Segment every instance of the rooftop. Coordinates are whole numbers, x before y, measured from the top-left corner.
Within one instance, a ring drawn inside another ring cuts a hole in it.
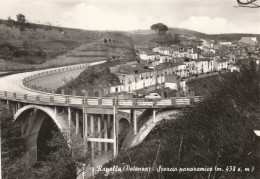
[[[141,52],[142,54],[153,55],[159,55],[159,53],[151,51],[152,50],[142,50]]]
[[[149,69],[146,65],[145,67],[145,64],[137,64],[135,65],[130,65],[122,66],[117,73],[118,74],[139,74],[141,73],[153,71],[154,70]]]
[[[214,59],[208,58],[201,58],[194,60],[198,62],[205,61],[212,61]]]

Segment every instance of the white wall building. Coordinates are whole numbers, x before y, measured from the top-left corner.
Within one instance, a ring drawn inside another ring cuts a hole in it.
[[[228,64],[227,60],[214,60],[213,67],[215,72],[216,71],[220,71],[226,69],[228,69]]]

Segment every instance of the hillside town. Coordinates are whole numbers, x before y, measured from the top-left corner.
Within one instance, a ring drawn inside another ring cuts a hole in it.
[[[229,42],[223,41],[218,41],[218,42],[211,40],[199,39],[195,37],[186,35],[188,36],[179,36],[179,44],[173,44],[169,46],[157,46],[150,49],[135,49],[140,61],[122,62],[110,68],[110,72],[116,75],[119,79],[120,83],[117,84],[110,87],[110,93],[130,92],[145,93],[159,89],[164,89],[166,88],[177,91],[177,95],[186,95],[190,92],[185,82],[192,80],[221,73],[240,71],[239,65],[243,59],[249,59],[249,58],[257,60],[259,56],[259,44],[256,37],[243,37],[238,41]]]

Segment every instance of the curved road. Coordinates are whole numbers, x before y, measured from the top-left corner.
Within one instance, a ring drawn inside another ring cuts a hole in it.
[[[0,78],[0,90],[3,91],[13,92],[18,93],[31,94],[33,95],[42,94],[42,92],[33,91],[23,85],[23,79],[25,79],[25,78],[39,73],[46,72],[52,70],[56,70],[68,67],[75,67],[79,65],[72,65],[70,66],[60,67],[56,68],[52,68],[43,70],[28,72],[16,74],[11,75]],[[62,77],[66,77],[69,75],[75,78],[77,76],[88,67],[82,67],[84,68],[80,68],[73,70],[67,71],[62,73],[58,73],[53,75],[50,75],[52,79],[55,78],[55,80],[59,80],[62,79]],[[100,64],[100,63],[104,63],[104,61],[100,61],[102,62],[97,62],[91,63],[91,65]],[[39,82],[39,78],[35,79],[33,79],[32,82],[33,83]],[[59,79],[58,79],[53,76],[58,76]],[[75,73],[70,73],[73,71]],[[55,87],[57,87],[57,83],[56,86],[52,86]]]

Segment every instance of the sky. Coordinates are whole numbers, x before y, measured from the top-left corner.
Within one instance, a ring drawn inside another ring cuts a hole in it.
[[[184,28],[210,34],[225,33],[255,33],[260,34],[260,8],[249,8],[233,7],[237,5],[236,0],[0,0],[0,19],[6,19],[9,17],[16,20],[16,14],[20,13],[24,14],[27,20],[34,23],[40,23],[56,25],[67,27],[91,30],[121,30],[126,31],[144,29],[150,29],[150,26],[155,23],[163,23],[170,27]],[[260,4],[260,0],[256,2]]]

